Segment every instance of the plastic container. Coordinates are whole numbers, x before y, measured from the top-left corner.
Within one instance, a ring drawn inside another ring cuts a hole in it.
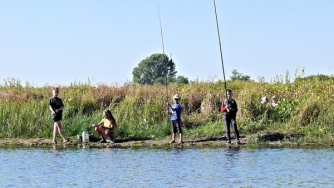
[[[82,133],[82,142],[89,142],[89,134],[87,130],[84,130]]]

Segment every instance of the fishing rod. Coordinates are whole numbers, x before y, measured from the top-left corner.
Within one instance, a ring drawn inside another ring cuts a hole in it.
[[[163,34],[161,21],[160,12],[159,4],[158,3],[158,7],[159,19],[161,34],[162,42],[163,54],[165,54],[164,51],[164,47]]]
[[[164,50],[164,46],[163,33],[161,21],[160,10],[159,5],[158,3],[158,8],[159,18],[160,26],[161,34],[162,44],[164,59],[163,59],[165,62],[166,76],[166,98],[168,102],[168,65],[167,67],[168,61],[165,61],[165,56],[166,56]]]
[[[215,13],[216,21],[218,36],[219,40],[220,54],[221,58],[222,66],[224,81],[225,94],[226,100],[227,98],[227,86],[225,77],[225,73],[223,59],[222,51],[221,42],[219,29],[218,20],[216,8],[216,5],[215,0],[212,1],[214,1],[214,5]]]

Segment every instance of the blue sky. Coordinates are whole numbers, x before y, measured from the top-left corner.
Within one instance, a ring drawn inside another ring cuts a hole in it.
[[[142,60],[154,53],[163,53],[161,39],[158,6],[159,5],[163,32],[165,53],[175,61],[178,74],[186,77],[190,80],[197,79],[201,81],[223,79],[213,0],[149,0],[145,1],[127,0],[101,0],[97,1],[77,0],[31,0],[27,1],[17,0],[0,0],[0,85],[4,79],[13,78],[21,80],[22,85],[27,82],[34,86],[55,85],[67,85],[74,82],[85,82],[89,79],[92,84],[106,84],[123,83],[132,80],[132,71],[138,64]],[[246,0],[231,1],[225,0],[216,0],[226,78],[230,78],[233,68],[257,81],[259,77],[264,77],[268,81],[289,71],[293,78],[296,69],[305,68],[305,75],[323,74],[334,75],[334,1],[330,0],[275,0],[250,1]]]

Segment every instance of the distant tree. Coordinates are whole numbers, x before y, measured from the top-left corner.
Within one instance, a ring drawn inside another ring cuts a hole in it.
[[[189,82],[188,78],[187,78],[183,76],[178,76],[176,79],[176,83],[181,84],[189,84]]]
[[[240,73],[235,69],[233,70],[232,71],[232,76],[230,76],[231,81],[241,80],[242,81],[251,81],[250,78],[250,76],[246,75],[242,75],[244,74]]]
[[[175,63],[171,60],[164,54],[155,53],[157,54],[153,54],[140,62],[137,67],[134,68],[132,73],[133,75],[133,82],[136,83],[143,84],[147,84],[151,85],[155,83],[166,84],[166,76],[168,80],[168,82],[173,82],[175,79],[177,71],[175,71]]]
[[[154,84],[160,84],[165,85],[166,83],[166,77],[159,77],[161,78],[157,78],[154,82]],[[168,77],[167,84],[170,83],[174,83],[176,79],[175,77]]]

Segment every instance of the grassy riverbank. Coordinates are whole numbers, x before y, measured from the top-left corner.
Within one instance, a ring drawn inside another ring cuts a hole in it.
[[[171,133],[168,117],[164,110],[164,104],[167,99],[172,103],[171,96],[176,93],[181,95],[181,103],[183,107],[183,123],[185,140],[220,138],[226,135],[222,121],[222,115],[219,111],[221,102],[224,97],[224,86],[223,82],[203,81],[201,82],[193,82],[187,85],[177,85],[169,84],[168,89],[168,99],[166,87],[157,85],[147,86],[131,84],[120,85],[105,85],[93,86],[88,83],[74,83],[68,86],[60,86],[60,96],[63,100],[65,105],[63,124],[65,133],[70,137],[74,138],[86,128],[93,135],[93,128],[89,125],[99,122],[102,118],[102,109],[110,108],[117,121],[117,128],[116,132],[118,140],[162,140],[170,137]],[[238,104],[239,109],[237,120],[241,136],[246,138],[249,145],[260,145],[268,141],[280,141],[287,144],[308,145],[306,144],[333,145],[334,127],[334,79],[321,79],[315,77],[311,79],[298,79],[292,83],[287,79],[278,79],[270,83],[250,82],[238,82],[228,83],[228,87],[234,91],[234,98]],[[48,100],[51,95],[51,86],[33,87],[27,83],[23,85],[17,80],[6,80],[0,87],[0,92],[4,93],[0,99],[0,138],[52,138],[53,124],[48,106]],[[263,95],[270,97],[276,95],[279,99],[279,106],[273,109],[261,106],[259,102]]]

